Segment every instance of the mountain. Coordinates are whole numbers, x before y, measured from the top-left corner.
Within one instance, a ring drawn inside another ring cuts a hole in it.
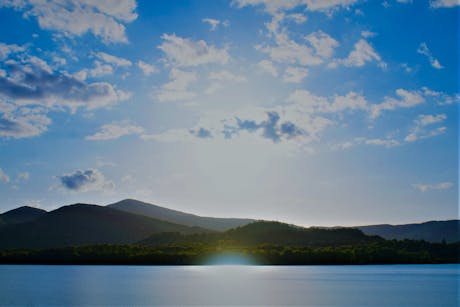
[[[378,237],[372,237],[366,235],[358,229],[346,228],[330,228],[328,229],[315,227],[305,228],[279,222],[263,221],[259,221],[235,229],[229,230],[226,234],[229,239],[251,245],[269,243],[267,244],[290,245],[330,246],[343,245],[347,245],[364,243],[368,243],[373,241],[380,240]]]
[[[0,229],[0,248],[46,248],[107,243],[112,244],[127,244],[136,242],[154,233],[161,232],[176,232],[189,234],[209,231],[196,227],[190,227],[171,223],[106,207],[86,204],[74,204],[76,205],[65,206],[50,212],[43,214],[38,218],[29,222],[5,226]]]
[[[358,226],[357,228],[369,235],[377,235],[387,239],[399,239],[397,240],[405,239],[424,240],[430,242],[441,242],[444,240],[447,242],[456,242],[460,241],[460,220],[450,220],[446,221],[432,221],[415,224],[393,225],[384,224],[380,225]]]
[[[23,206],[18,208],[8,211],[0,215],[0,226],[3,226],[15,224],[27,222],[34,220],[43,215],[47,213],[47,211],[40,209],[27,206]]]
[[[144,215],[153,218],[183,225],[200,227],[217,231],[223,231],[240,226],[248,224],[255,221],[251,219],[229,218],[219,218],[198,216],[196,215],[170,209],[132,199],[126,199],[119,202],[106,206],[108,207],[136,214]]]
[[[137,243],[142,245],[153,246],[167,245],[174,244],[179,245],[196,244],[194,243],[206,244],[236,246],[255,246],[264,245],[295,246],[332,246],[355,245],[385,241],[381,238],[376,236],[371,236],[365,235],[361,230],[350,228],[316,228],[318,227],[305,228],[279,222],[265,221],[258,221],[221,233],[208,233],[185,235],[177,233],[161,233],[155,234]]]

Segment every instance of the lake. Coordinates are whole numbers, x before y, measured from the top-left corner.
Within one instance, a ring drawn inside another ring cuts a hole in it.
[[[459,290],[459,265],[381,265],[359,266],[245,266],[241,265],[227,266],[88,266],[0,265],[0,305],[198,305],[263,305],[334,306],[457,306]]]

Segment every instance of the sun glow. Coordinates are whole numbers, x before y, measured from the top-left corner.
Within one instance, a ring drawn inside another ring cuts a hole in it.
[[[211,257],[205,261],[206,266],[207,265],[232,266],[249,265],[255,265],[257,264],[255,260],[249,256],[236,253],[225,253],[223,254],[215,255]]]

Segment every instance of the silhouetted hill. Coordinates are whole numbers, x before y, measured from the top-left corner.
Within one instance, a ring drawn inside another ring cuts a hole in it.
[[[0,215],[0,226],[10,225],[15,224],[27,222],[34,220],[46,213],[46,211],[44,210],[27,206],[23,206],[6,212]]]
[[[144,215],[153,218],[183,225],[190,226],[195,226],[218,231],[223,231],[243,225],[253,222],[254,220],[249,219],[231,218],[223,218],[205,217],[174,210],[162,207],[132,199],[126,199],[116,203],[108,205],[108,207],[136,214]]]
[[[45,214],[31,222],[6,226],[0,229],[0,248],[45,248],[82,245],[107,243],[128,244],[141,240],[156,232],[168,232],[193,233],[207,230],[175,224],[106,207],[84,204],[74,204],[76,205],[65,206]]]
[[[416,224],[392,225],[385,224],[379,225],[359,226],[358,229],[362,230],[365,234],[372,235],[377,235],[387,239],[399,239],[397,240],[405,239],[424,240],[430,242],[440,242],[444,240],[447,242],[456,242],[460,241],[460,220],[450,220],[446,221],[432,221]]]
[[[379,237],[366,235],[358,229],[346,228],[305,228],[278,222],[264,221],[257,221],[222,233],[200,234],[184,235],[177,233],[162,233],[154,234],[138,243],[142,245],[154,246],[176,244],[216,244],[234,246],[254,246],[267,244],[271,245],[290,246],[331,246],[356,245],[384,241]]]
[[[344,245],[366,243],[380,239],[375,237],[371,237],[366,235],[358,229],[346,228],[332,228],[328,229],[315,227],[305,228],[278,222],[258,221],[226,232],[227,238],[240,242],[250,244],[261,244],[266,243],[284,245],[319,245],[326,246]]]

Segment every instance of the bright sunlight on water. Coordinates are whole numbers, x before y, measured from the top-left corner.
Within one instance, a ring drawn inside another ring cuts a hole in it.
[[[221,254],[211,257],[204,262],[208,265],[233,265],[231,266],[238,265],[253,265],[257,262],[248,256],[243,255],[235,253],[223,253],[225,254]]]
[[[325,306],[457,306],[459,265],[414,265],[330,266],[249,266],[245,265],[185,266],[45,266],[31,265],[27,266],[1,265],[0,270],[0,305],[142,305],[213,305],[251,305],[266,306],[270,305]]]

